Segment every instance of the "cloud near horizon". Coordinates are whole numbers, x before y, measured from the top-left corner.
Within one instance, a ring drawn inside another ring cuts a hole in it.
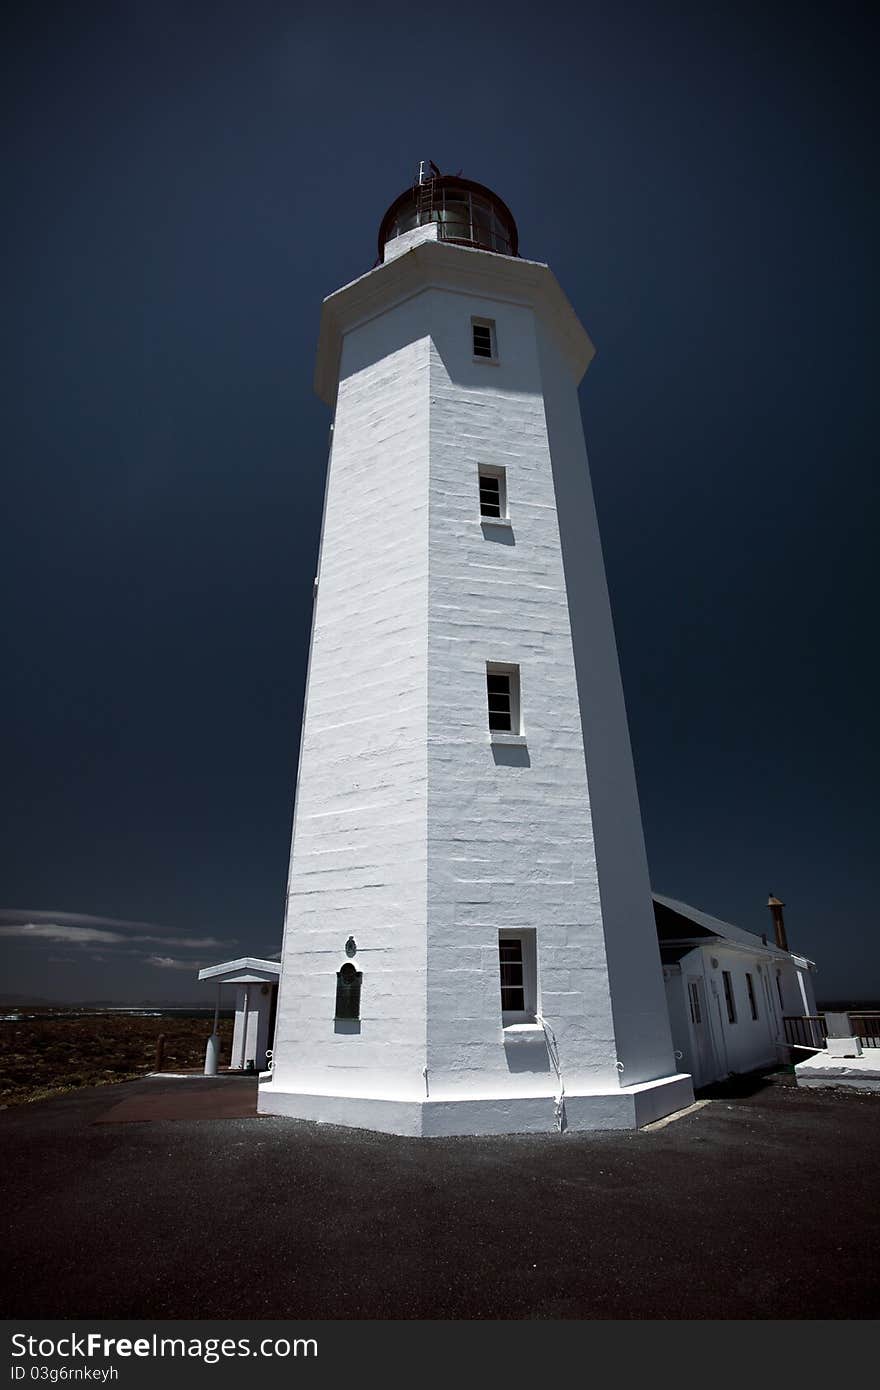
[[[145,964],[161,969],[184,970],[188,972],[202,968],[206,962],[199,960],[185,960],[156,955],[146,956]]]
[[[63,923],[42,923],[25,922],[17,924],[0,926],[0,937],[43,939],[58,943],[89,945],[94,944],[118,944],[134,942],[148,942],[174,946],[185,949],[199,949],[229,945],[234,943],[210,937],[191,938],[148,933],[127,935],[121,933]]]
[[[155,954],[155,946],[173,947],[178,951],[226,950],[235,944],[235,938],[225,940],[211,936],[186,936],[154,924],[120,919],[108,919],[86,914],[32,910],[0,909],[0,938],[14,939],[20,942],[32,941],[78,948],[123,948],[122,953],[142,957],[145,963],[165,969],[193,970],[201,967],[203,961]],[[137,949],[148,944],[153,950]]]

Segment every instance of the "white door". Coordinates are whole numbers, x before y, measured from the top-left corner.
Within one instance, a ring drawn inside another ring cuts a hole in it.
[[[689,975],[686,980],[691,1031],[693,1042],[692,1066],[693,1086],[698,1087],[706,1085],[716,1079],[716,1070],[709,1025],[704,986],[702,978],[696,975]]]

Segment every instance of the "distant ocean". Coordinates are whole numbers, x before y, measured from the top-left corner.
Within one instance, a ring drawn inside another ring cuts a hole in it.
[[[48,1017],[55,1019],[80,1019],[86,1017],[100,1017],[112,1015],[124,1015],[132,1017],[171,1018],[214,1018],[214,1008],[199,1006],[169,1006],[165,1007],[137,1006],[48,1005],[36,1007],[25,1006],[14,1008],[7,1006],[5,1012],[0,1013],[0,1022],[12,1022],[31,1021]],[[220,1017],[231,1017],[234,1010],[221,1007]]]

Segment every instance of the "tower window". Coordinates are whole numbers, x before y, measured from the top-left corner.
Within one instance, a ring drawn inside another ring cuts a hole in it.
[[[485,467],[481,466],[479,472],[479,489],[480,513],[482,517],[501,519],[506,517],[507,507],[505,470]]]
[[[521,731],[520,708],[519,671],[516,666],[505,666],[493,663],[487,663],[487,686],[489,725],[491,731],[519,734]]]
[[[496,360],[497,355],[496,344],[495,324],[493,320],[474,318],[472,322],[473,350],[474,357],[483,359]]]
[[[731,1024],[736,1023],[737,1019],[735,1003],[733,992],[731,973],[728,971],[722,971],[723,985],[728,1019]]]
[[[758,1013],[757,1002],[754,988],[752,974],[746,973],[746,980],[748,996],[752,1020],[757,1020],[759,1016]]]
[[[522,1022],[535,1022],[537,1005],[536,935],[533,929],[514,929],[499,932],[499,956],[502,1020],[505,1025]]]
[[[522,941],[519,937],[499,940],[502,1011],[525,1011],[525,1004]]]
[[[360,1000],[362,976],[351,963],[345,963],[337,973],[336,1002],[335,1016],[336,1020],[358,1020],[360,1015]]]

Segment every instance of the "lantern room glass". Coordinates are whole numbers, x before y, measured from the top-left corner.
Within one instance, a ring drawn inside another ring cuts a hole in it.
[[[422,222],[432,221],[438,223],[438,239],[468,245],[506,255],[515,255],[514,242],[515,233],[488,197],[481,196],[462,184],[452,181],[448,185],[443,183],[433,191],[431,208],[420,215],[418,206],[419,188],[414,188],[395,213],[386,231],[386,241],[413,229]]]

